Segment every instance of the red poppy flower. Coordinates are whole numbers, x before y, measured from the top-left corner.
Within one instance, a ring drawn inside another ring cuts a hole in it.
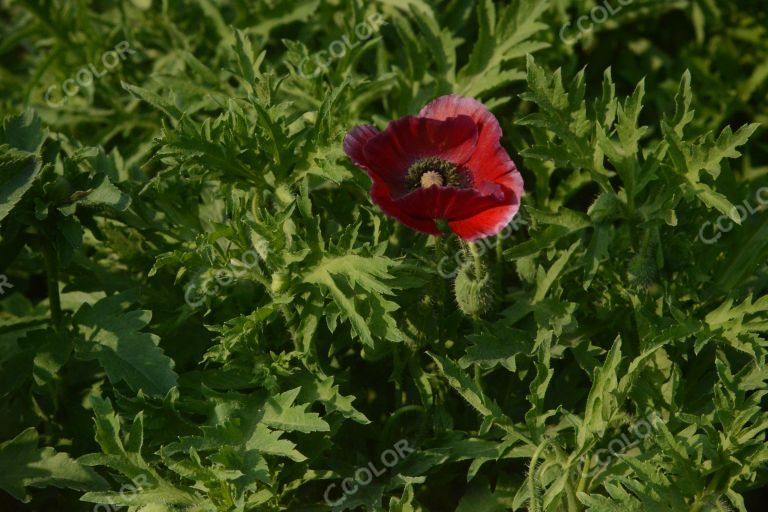
[[[438,98],[425,106],[417,116],[407,116],[389,123],[383,133],[369,125],[356,126],[344,139],[344,150],[354,164],[366,171],[372,180],[371,196],[373,201],[387,214],[416,230],[435,235],[442,234],[434,220],[445,220],[451,230],[465,241],[495,235],[507,225],[518,211],[523,190],[523,180],[514,163],[500,143],[502,131],[496,118],[479,102],[471,98],[450,95]]]

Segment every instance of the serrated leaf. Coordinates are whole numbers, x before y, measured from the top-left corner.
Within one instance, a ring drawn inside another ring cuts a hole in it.
[[[57,453],[50,447],[39,448],[38,432],[33,428],[29,428],[10,440],[0,443],[0,488],[20,500],[27,501],[26,487],[43,487],[50,486],[74,489],[82,491],[103,489],[107,488],[107,483],[93,470],[78,463],[65,453]]]
[[[621,339],[617,336],[602,366],[595,370],[592,381],[592,385],[586,403],[583,423],[578,427],[577,442],[579,447],[584,447],[593,435],[600,433],[606,428],[607,422],[615,411],[616,401],[612,396],[618,386],[618,379],[617,372],[618,366],[621,361]]]
[[[300,388],[295,388],[268,399],[264,406],[264,412],[262,420],[265,424],[273,428],[290,432],[297,431],[306,433],[311,432],[322,432],[331,430],[328,424],[316,413],[308,413],[306,410],[310,404],[298,405],[293,404],[300,391]]]
[[[151,394],[163,395],[177,384],[177,375],[173,370],[173,361],[158,347],[160,337],[141,331],[151,320],[151,311],[122,311],[120,295],[102,299],[92,306],[85,304],[79,309],[74,320],[81,325],[85,338],[76,344],[77,356],[86,359],[97,359],[105,369],[110,380],[115,383],[123,381],[135,391],[142,389]]]
[[[430,353],[427,353],[436,363],[441,373],[452,387],[478,412],[484,416],[489,416],[497,421],[512,424],[494,401],[486,396],[468,376],[463,372],[458,364],[447,358]]]
[[[41,171],[41,160],[34,155],[11,148],[6,143],[0,146],[0,222],[4,219],[19,202],[27,191],[31,188]]]
[[[394,293],[391,285],[384,283],[393,277],[389,272],[396,262],[381,256],[364,257],[350,254],[342,256],[322,258],[321,262],[304,275],[304,282],[320,285],[329,292],[333,300],[349,321],[354,332],[364,344],[373,347],[375,342],[369,323],[379,328],[378,332],[386,338],[393,341],[399,341],[402,336],[391,316],[391,312],[397,309],[397,305],[383,297]],[[356,293],[360,293],[360,300],[356,300]]]

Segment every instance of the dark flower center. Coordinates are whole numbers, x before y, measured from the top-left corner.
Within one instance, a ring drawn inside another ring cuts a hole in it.
[[[408,170],[406,180],[407,186],[412,189],[419,188],[428,188],[434,185],[462,188],[466,185],[464,177],[459,173],[458,166],[448,161],[433,157],[429,157],[416,161]]]

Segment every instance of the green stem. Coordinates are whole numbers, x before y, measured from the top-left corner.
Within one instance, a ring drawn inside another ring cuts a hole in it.
[[[396,408],[399,408],[403,406],[403,397],[404,391],[401,382],[403,381],[402,376],[404,369],[400,356],[400,350],[396,348],[393,350],[394,368],[394,377],[395,394],[394,399]],[[404,350],[408,351],[408,347],[404,347]]]
[[[27,329],[38,326],[48,323],[48,320],[44,319],[34,319],[36,320],[22,321],[18,322],[7,325],[0,326],[0,335],[10,332],[18,330]]]
[[[586,485],[588,476],[591,469],[592,458],[591,456],[583,463],[581,474],[579,475],[579,479],[577,485],[576,492],[584,492]]]
[[[469,241],[468,246],[473,258],[473,262],[475,271],[475,279],[480,279],[484,272],[482,257],[476,244]],[[483,393],[482,378],[482,370],[477,362],[474,367],[474,379],[479,391]],[[479,334],[481,330],[480,318],[475,314],[472,319],[474,330],[476,334]]]
[[[474,380],[479,392],[483,393],[482,376],[482,370],[479,364],[475,362],[474,367]],[[476,315],[472,316],[473,329],[476,335],[480,333],[481,329],[480,318]]]
[[[529,496],[529,503],[528,512],[539,512],[538,499],[536,492],[536,486],[535,482],[538,460],[543,450],[546,446],[548,442],[544,441],[536,449],[531,459],[529,470],[527,483]]]
[[[58,264],[58,257],[52,242],[47,238],[43,236],[42,241],[42,250],[44,258],[46,270],[47,284],[52,326],[58,331],[61,330],[63,316],[61,306],[58,283],[59,283]]]
[[[419,405],[413,404],[402,406],[393,412],[386,421],[382,430],[382,435],[381,437],[384,443],[391,443],[391,433],[398,419],[404,414],[412,412],[418,412],[422,414],[426,413],[425,408]]]
[[[483,266],[482,257],[478,249],[478,245],[470,241],[467,245],[469,251],[472,256],[474,265],[475,273],[475,277],[478,278],[483,274],[484,270]]]
[[[577,492],[574,488],[572,479],[569,474],[565,487],[567,500],[568,504],[568,508],[569,512],[581,512],[581,506],[576,496]]]
[[[720,480],[722,476],[722,472],[714,474],[707,487],[707,488],[699,492],[696,496],[693,504],[689,512],[699,512],[704,504],[705,498],[711,494],[717,493],[717,489]]]
[[[703,504],[702,500],[703,496],[703,492],[698,494],[697,495],[693,504],[692,507],[689,512],[699,512]]]
[[[437,278],[438,278],[437,291],[438,300],[437,307],[437,318],[441,318],[446,305],[447,287],[446,278],[438,273]],[[442,268],[441,263],[445,254],[445,250],[442,237],[438,237],[434,237],[435,249],[435,256],[438,268],[438,269]],[[437,322],[438,339],[442,347],[445,339],[443,327],[441,322]]]
[[[480,364],[475,363],[474,368],[474,381],[477,387],[478,387],[478,391],[482,393],[483,392],[482,379],[482,371],[479,365]]]
[[[556,444],[554,443],[551,445],[554,450],[556,455],[557,463],[568,472],[568,477],[564,488],[566,493],[567,505],[567,512],[581,512],[581,506],[576,496],[576,492],[574,489],[572,475],[569,470],[568,461],[568,455]]]
[[[495,276],[497,296],[500,298],[502,294],[503,290],[502,281],[503,283],[503,271],[504,267],[503,252],[503,236],[497,236],[496,241],[495,249],[496,263],[496,274]]]

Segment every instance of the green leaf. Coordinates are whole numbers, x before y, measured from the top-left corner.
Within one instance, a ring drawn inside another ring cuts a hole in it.
[[[395,303],[384,299],[384,296],[393,295],[393,288],[388,283],[393,277],[389,270],[395,266],[395,262],[382,256],[365,257],[351,254],[342,256],[324,258],[304,276],[304,282],[319,285],[328,292],[335,303],[344,314],[352,326],[353,332],[366,345],[374,347],[374,336],[371,327],[384,338],[393,341],[400,341],[403,337],[390,314],[398,308]]]
[[[535,34],[547,28],[546,24],[539,21],[548,7],[547,0],[525,0],[509,5],[496,7],[495,3],[490,0],[480,0],[477,5],[479,33],[468,62],[458,75],[458,93],[469,96],[478,97],[488,92],[506,85],[513,81],[525,79],[525,72],[517,69],[503,69],[504,65],[513,59],[517,59],[547,47],[547,42],[531,40]]]
[[[684,133],[684,129],[694,118],[694,110],[691,109],[692,98],[691,83],[691,74],[689,70],[686,70],[681,79],[677,93],[675,97],[675,113],[668,123],[673,129],[677,136],[682,138]]]
[[[17,499],[27,501],[26,486],[43,487],[50,486],[73,489],[81,491],[105,489],[108,485],[97,473],[73,460],[67,453],[56,453],[52,447],[39,448],[38,432],[33,428],[28,428],[11,440],[0,443],[0,487]]]
[[[32,186],[40,174],[42,162],[39,158],[31,154],[14,149],[6,144],[1,144],[0,149],[0,222],[4,219],[19,202],[25,194]]]
[[[471,406],[478,412],[485,417],[490,417],[499,423],[511,424],[511,421],[504,414],[500,408],[493,400],[489,398],[478,388],[476,383],[471,379],[461,370],[460,366],[450,359],[437,355],[428,352],[427,354],[435,361],[441,374],[445,377],[450,386],[454,388],[467,402]]]
[[[70,339],[66,334],[49,329],[36,331],[27,334],[26,338],[31,341],[30,338],[37,338],[42,342],[40,346],[36,351],[33,362],[33,377],[35,381],[39,386],[43,386],[52,380],[63,366],[69,361],[72,350],[72,343]]]
[[[473,346],[468,347],[466,353],[459,361],[460,366],[465,369],[474,364],[478,364],[481,368],[490,369],[500,365],[512,372],[516,372],[516,356],[526,351],[529,340],[528,332],[515,329],[509,329],[504,331],[504,337],[486,332],[470,336]]]
[[[300,388],[295,388],[268,399],[264,407],[264,413],[262,420],[267,426],[289,432],[293,431],[297,431],[305,433],[312,432],[322,432],[331,430],[328,424],[316,413],[309,413],[305,411],[310,404],[298,405],[293,405],[296,398],[300,392]]]
[[[551,352],[549,339],[539,345],[534,363],[536,370],[535,378],[530,382],[527,398],[531,406],[524,416],[532,435],[533,442],[540,442],[545,429],[545,423],[548,417],[553,415],[555,411],[546,411],[544,407],[545,396],[554,372],[550,365],[550,358]]]
[[[174,101],[165,99],[163,98],[155,92],[142,87],[122,82],[121,84],[123,88],[133,96],[146,102],[177,121],[181,119],[183,112],[175,105]]]
[[[596,369],[593,375],[591,388],[586,402],[584,418],[577,432],[577,443],[580,448],[584,447],[595,434],[601,434],[607,426],[618,405],[613,395],[618,386],[617,370],[621,360],[621,338],[617,336],[601,368]]]
[[[345,396],[341,394],[338,385],[334,385],[334,379],[331,377],[324,377],[307,374],[305,379],[301,379],[301,394],[303,401],[310,402],[319,401],[323,403],[327,413],[338,412],[344,417],[362,424],[369,424],[370,420],[353,406],[354,396]]]
[[[36,154],[40,151],[42,145],[46,138],[46,133],[42,126],[42,122],[36,111],[31,110],[27,110],[16,116],[9,116],[4,119],[0,131],[0,145],[7,145],[23,153]]]
[[[164,394],[177,384],[177,376],[173,369],[173,361],[165,355],[158,345],[160,340],[158,336],[140,331],[151,321],[151,311],[135,311],[123,312],[120,295],[102,299],[92,306],[84,303],[75,316],[75,321],[80,324],[85,337],[76,344],[77,356],[86,359],[97,359],[105,369],[111,382],[115,383],[123,381],[135,391],[142,389],[148,393],[160,395]]]
[[[269,430],[264,424],[257,424],[252,434],[245,443],[245,449],[255,449],[264,454],[286,457],[297,462],[301,462],[307,459],[305,456],[296,450],[296,444],[286,439],[280,439],[282,432]]]
[[[90,189],[77,195],[76,203],[87,206],[107,206],[119,211],[127,209],[131,202],[130,196],[124,193],[113,184],[106,175],[100,175]]]

